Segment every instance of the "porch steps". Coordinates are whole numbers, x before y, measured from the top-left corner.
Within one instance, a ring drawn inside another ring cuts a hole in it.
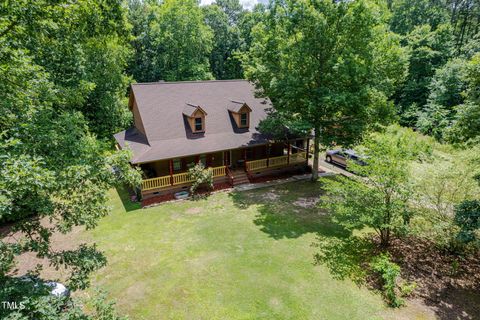
[[[237,171],[232,172],[233,180],[233,185],[235,186],[237,185],[250,183],[250,181],[245,171],[235,170]]]

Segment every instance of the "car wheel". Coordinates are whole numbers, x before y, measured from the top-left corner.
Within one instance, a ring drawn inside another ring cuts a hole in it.
[[[326,158],[326,162],[331,163],[332,161],[331,155],[330,157],[329,154]]]

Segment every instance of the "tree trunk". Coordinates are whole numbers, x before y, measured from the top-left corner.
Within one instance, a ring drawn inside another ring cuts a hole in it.
[[[314,154],[312,172],[312,181],[317,181],[318,177],[319,156],[320,150],[320,130],[317,126],[314,131]]]
[[[386,248],[389,246],[390,238],[390,229],[388,228],[383,228],[381,229],[380,230],[380,238],[381,242],[380,245],[382,248]]]

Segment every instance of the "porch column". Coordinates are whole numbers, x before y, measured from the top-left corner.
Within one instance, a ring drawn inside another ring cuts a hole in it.
[[[170,179],[170,183],[173,187],[174,180],[173,182],[173,159],[170,159],[169,161],[169,165]]]
[[[291,146],[290,142],[288,142],[287,157],[287,164],[290,164],[290,160]]]
[[[207,154],[206,157],[206,167],[212,167],[212,165],[213,159],[212,161],[213,155],[211,154]]]
[[[247,162],[246,164],[247,160],[246,162],[247,158],[247,150],[245,147],[243,150],[244,167],[245,171],[247,171]]]

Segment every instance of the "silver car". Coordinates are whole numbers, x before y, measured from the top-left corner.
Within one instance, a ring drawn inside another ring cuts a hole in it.
[[[347,162],[348,160],[352,160],[359,164],[360,165],[366,165],[366,162],[364,161],[365,157],[362,156],[355,153],[355,151],[351,149],[343,150],[345,149],[338,149],[334,150],[327,150],[326,155],[326,159],[325,157],[326,162],[336,164],[345,168],[347,167]]]

